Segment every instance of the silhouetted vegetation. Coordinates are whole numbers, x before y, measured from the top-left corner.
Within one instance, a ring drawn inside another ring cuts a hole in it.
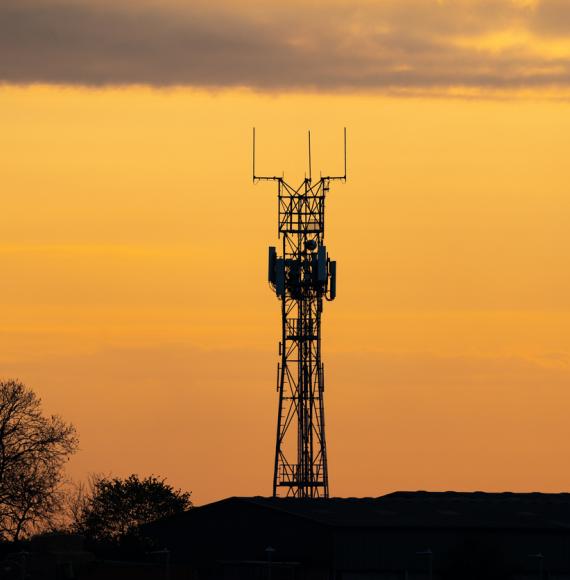
[[[139,530],[140,526],[161,518],[184,512],[192,507],[191,494],[174,488],[158,477],[150,476],[140,479],[138,475],[133,474],[126,478],[94,476],[87,489],[81,488],[72,504],[73,521],[72,529],[86,537],[92,547],[107,550],[120,548],[125,552],[138,550],[144,542]]]
[[[44,416],[41,407],[41,401],[34,392],[19,381],[0,382],[0,539],[16,541],[42,528],[50,527],[62,511],[63,493],[61,488],[64,464],[77,448],[76,429],[56,415]]]

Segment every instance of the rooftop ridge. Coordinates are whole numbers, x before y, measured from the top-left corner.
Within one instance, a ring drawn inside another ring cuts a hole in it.
[[[531,498],[546,497],[553,498],[570,499],[570,492],[563,491],[559,492],[552,492],[532,491],[524,492],[502,491],[485,491],[481,490],[467,491],[459,491],[449,490],[445,491],[411,490],[399,490],[379,496],[362,496],[358,497],[352,496],[332,496],[328,498],[302,498],[282,497],[260,496],[234,496],[233,499],[259,501],[284,502],[337,502],[382,501],[388,499],[411,499],[455,497],[484,498],[496,497],[511,498]]]

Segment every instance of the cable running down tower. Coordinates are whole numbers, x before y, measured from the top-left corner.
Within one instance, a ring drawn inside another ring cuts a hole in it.
[[[273,486],[273,496],[283,495],[298,498],[329,497],[324,405],[324,367],[321,361],[321,317],[324,300],[333,301],[336,295],[336,262],[330,260],[324,243],[325,221],[325,200],[332,180],[346,181],[346,128],[344,132],[344,174],[340,176],[325,176],[313,181],[311,169],[311,150],[310,131],[308,155],[309,169],[308,175],[298,187],[291,186],[284,177],[255,175],[255,128],[253,134],[253,181],[277,181],[278,199],[278,236],[282,241],[279,256],[276,247],[269,247],[269,262],[268,281],[281,302],[282,320],[282,336],[279,345],[280,361],[277,366],[277,389],[279,396]]]

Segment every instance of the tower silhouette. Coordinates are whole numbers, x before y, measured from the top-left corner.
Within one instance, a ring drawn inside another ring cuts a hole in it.
[[[321,318],[324,300],[333,301],[336,295],[336,262],[330,260],[324,243],[325,223],[325,202],[332,180],[346,181],[346,128],[344,132],[344,176],[322,176],[317,180],[312,179],[310,131],[308,137],[309,172],[300,185],[295,187],[286,182],[284,177],[255,175],[255,128],[253,134],[253,181],[277,181],[278,205],[278,235],[281,240],[280,256],[276,247],[269,247],[268,281],[281,302],[282,328],[279,350],[280,361],[277,366],[277,387],[279,398],[273,482],[273,496],[283,495],[291,497],[329,497],[329,491],[324,402],[324,366],[321,360]]]

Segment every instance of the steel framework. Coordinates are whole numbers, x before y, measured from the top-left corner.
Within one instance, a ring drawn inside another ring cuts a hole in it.
[[[329,491],[324,404],[324,366],[321,360],[321,318],[324,300],[333,300],[336,295],[336,262],[329,259],[324,243],[325,225],[325,200],[332,180],[346,181],[346,128],[344,132],[344,174],[340,176],[325,176],[313,181],[311,170],[311,145],[309,132],[309,174],[298,187],[292,187],[283,177],[255,175],[255,128],[253,134],[253,182],[265,180],[277,181],[278,193],[278,236],[282,240],[280,257],[275,247],[270,247],[268,281],[281,302],[282,322],[282,333],[279,349],[280,361],[277,366],[277,390],[279,394],[273,485],[273,496],[284,495],[291,497],[329,497]]]

